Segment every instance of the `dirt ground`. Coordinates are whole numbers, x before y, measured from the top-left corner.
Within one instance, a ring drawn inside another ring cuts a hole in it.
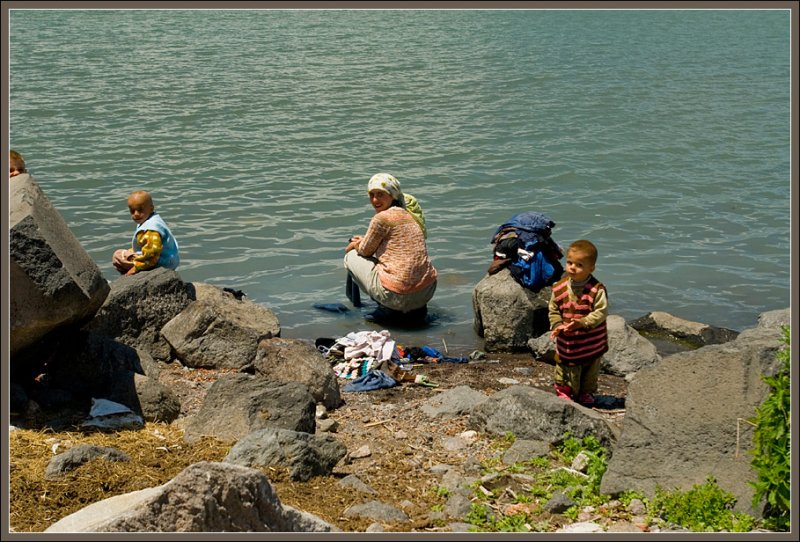
[[[467,430],[465,417],[434,422],[421,411],[421,405],[442,391],[465,385],[489,395],[515,384],[529,385],[552,392],[553,366],[534,360],[530,354],[487,354],[483,360],[460,363],[433,363],[414,366],[414,374],[423,374],[439,387],[427,387],[407,382],[392,388],[363,392],[341,392],[346,404],[326,414],[339,425],[334,435],[348,448],[348,454],[329,476],[316,477],[307,482],[294,482],[276,468],[266,470],[282,502],[313,514],[345,531],[365,531],[373,520],[345,516],[348,507],[375,499],[402,509],[412,521],[381,526],[384,531],[446,531],[442,521],[431,520],[431,510],[441,509],[446,500],[439,488],[440,479],[429,471],[435,465],[462,465],[495,457],[511,444],[496,436],[481,435],[465,449],[451,449],[444,441]],[[186,368],[174,363],[162,367],[160,380],[174,390],[182,402],[181,417],[170,425],[148,423],[144,431],[115,435],[87,435],[76,432],[58,433],[30,428],[11,432],[11,526],[16,532],[41,531],[55,521],[91,503],[118,494],[164,483],[190,464],[202,460],[223,460],[231,443],[204,441],[191,447],[180,439],[185,420],[199,409],[206,391],[221,372]],[[53,455],[53,441],[68,446],[85,443],[98,443],[102,437],[102,445],[133,451],[141,464],[126,465],[96,460],[78,469],[59,484],[43,480],[43,468]],[[601,374],[598,395],[613,399],[614,408],[596,409],[613,423],[621,425],[626,387],[624,379]],[[375,496],[343,487],[337,482],[352,473],[376,491]],[[143,452],[154,434],[158,439],[153,441],[153,458]],[[565,518],[550,518],[550,526],[571,522]],[[127,476],[119,469],[132,469],[138,476]],[[148,472],[147,480],[141,480],[141,472]],[[163,449],[171,450],[166,462]]]
[[[369,446],[370,457],[338,465],[330,479],[315,492],[304,491],[292,484],[278,484],[278,493],[285,502],[315,514],[347,531],[364,531],[372,521],[348,519],[341,514],[348,506],[376,498],[399,507],[413,520],[409,523],[383,527],[388,531],[435,531],[442,530],[428,518],[432,509],[443,504],[447,500],[437,494],[439,479],[429,473],[433,465],[460,465],[467,461],[482,461],[497,455],[510,445],[500,438],[484,435],[465,451],[450,451],[443,444],[445,438],[456,436],[467,430],[466,417],[434,422],[421,411],[420,406],[441,391],[465,385],[489,395],[516,383],[552,391],[553,366],[533,360],[530,354],[489,355],[485,360],[463,364],[446,363],[426,364],[415,367],[414,373],[423,374],[440,387],[433,388],[407,383],[391,388],[366,392],[342,393],[346,404],[328,415],[340,424],[336,435],[346,446],[350,453],[364,446]],[[601,374],[598,395],[615,397],[618,403],[624,401],[626,388],[624,379]],[[355,474],[378,493],[374,496],[342,491],[334,482],[346,474]],[[624,413],[622,409],[597,409],[613,423],[621,423]]]

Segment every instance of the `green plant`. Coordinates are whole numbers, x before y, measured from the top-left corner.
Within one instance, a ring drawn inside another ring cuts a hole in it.
[[[450,490],[447,488],[443,486],[438,486],[435,493],[437,497],[446,498],[450,497]]]
[[[545,519],[538,521],[534,521],[531,525],[530,532],[549,532],[551,529],[551,527],[549,519]]]
[[[596,506],[607,502],[610,500],[609,496],[601,494],[585,480],[583,485],[579,485],[568,488],[566,492],[567,496],[577,503],[582,507],[591,505]]]
[[[574,522],[576,522],[579,514],[580,508],[579,506],[572,506],[563,512],[564,516]]]
[[[532,469],[537,470],[543,469],[549,467],[551,461],[546,457],[536,457],[524,462],[526,466]]]
[[[588,480],[586,484],[593,495],[599,495],[599,490],[602,478],[607,468],[605,449],[597,452],[587,452],[589,459],[587,470]]]
[[[484,473],[485,474],[497,470],[502,464],[502,457],[498,456],[494,456],[481,461],[481,467]]]
[[[705,483],[701,485],[695,485],[689,490],[684,492],[679,490],[667,491],[660,487],[656,488],[655,495],[652,505],[654,511],[667,521],[687,528],[696,532],[717,532],[723,530],[733,532],[743,532],[750,531],[755,524],[755,520],[750,516],[733,512],[732,509],[736,502],[735,497],[717,486],[716,481],[713,477],[708,477]]]
[[[513,499],[514,504],[515,503],[530,503],[534,502],[534,500],[529,494],[527,495],[522,493],[518,495]]]
[[[586,487],[587,498],[590,495],[596,496],[599,495],[599,489],[602,478],[607,468],[606,458],[607,456],[607,451],[593,435],[588,435],[580,440],[573,437],[566,433],[560,445],[556,447],[556,454],[558,458],[566,463],[571,463],[576,456],[582,452],[588,457],[588,462],[586,472],[588,479],[581,484]]]
[[[572,436],[568,433],[565,433],[560,443],[555,446],[555,454],[557,458],[566,463],[570,463],[580,452],[588,452],[605,455],[605,449],[594,435],[588,435],[580,439]]]
[[[494,517],[487,506],[473,503],[469,512],[465,518],[466,521],[479,529],[483,529],[485,528],[494,522]]]
[[[524,514],[515,514],[508,516],[504,516],[495,522],[493,530],[499,532],[526,532],[530,531],[530,527],[527,523],[527,516]]]
[[[754,444],[752,466],[757,473],[757,480],[749,483],[755,488],[753,506],[758,507],[762,499],[766,500],[763,514],[766,526],[772,530],[788,531],[790,527],[790,363],[790,329],[785,325],[782,329],[784,347],[778,352],[779,370],[772,376],[762,376],[762,380],[770,387],[770,392],[764,401],[756,410],[756,415],[749,421],[755,425],[753,440]]]
[[[573,436],[568,432],[562,436],[562,440],[556,443],[552,453],[559,460],[566,463],[571,462],[574,458],[583,448],[581,440]]]
[[[504,435],[496,436],[492,439],[490,443],[490,448],[499,452],[507,450],[513,445],[516,440],[516,437],[514,433],[510,431],[508,431],[503,434]]]
[[[539,483],[534,485],[527,491],[527,495],[532,499],[538,498],[541,499],[547,499],[551,497],[552,493],[546,485],[547,478],[543,477],[539,479]]]
[[[553,487],[553,489],[564,489],[573,486],[577,486],[583,483],[584,479],[577,474],[564,470],[558,469],[551,472],[547,478],[549,482]]]
[[[476,530],[487,532],[527,532],[531,530],[531,526],[527,522],[527,518],[526,514],[515,514],[507,516],[496,517],[487,506],[478,504],[473,504],[470,511],[465,518],[467,522],[473,525]]]
[[[631,502],[635,499],[639,500],[646,504],[647,503],[647,499],[644,494],[641,493],[634,490],[626,490],[619,495],[618,498],[623,505],[629,506]]]

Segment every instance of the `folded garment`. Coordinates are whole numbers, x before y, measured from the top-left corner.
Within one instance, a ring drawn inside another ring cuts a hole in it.
[[[444,355],[441,352],[429,346],[422,346],[421,349],[423,353],[427,356],[439,358],[440,358]]]
[[[429,346],[423,346],[419,349],[427,356],[433,358],[437,358],[442,362],[465,363],[469,361],[467,357],[461,356],[462,357],[445,356],[439,351]]]
[[[364,375],[348,383],[342,390],[346,392],[369,391],[384,388],[396,387],[397,383],[392,377],[380,370],[375,369],[368,372]]]
[[[457,363],[466,363],[469,361],[468,357],[464,356],[460,356],[456,357],[452,356],[445,356],[441,357],[440,361],[444,362]]]

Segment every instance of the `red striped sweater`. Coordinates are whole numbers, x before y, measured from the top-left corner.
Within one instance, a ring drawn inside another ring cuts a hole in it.
[[[556,345],[559,361],[567,365],[575,365],[589,363],[608,351],[608,337],[606,324],[607,310],[607,298],[604,285],[591,276],[580,292],[573,292],[570,278],[566,277],[553,285],[549,308],[551,329],[553,329],[563,322],[580,319],[584,327],[571,331],[562,331],[556,338]]]

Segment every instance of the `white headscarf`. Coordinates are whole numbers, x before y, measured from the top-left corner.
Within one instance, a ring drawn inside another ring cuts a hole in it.
[[[416,198],[409,194],[403,194],[398,180],[393,176],[387,173],[378,173],[371,178],[368,184],[368,192],[375,190],[380,190],[387,193],[404,209],[408,211],[420,226],[424,237],[427,238],[427,231],[425,221],[424,214]]]
[[[401,207],[405,209],[406,205],[404,196],[400,187],[399,181],[393,176],[387,173],[378,173],[371,178],[368,184],[368,192],[377,189],[388,193],[394,200],[398,202]]]

